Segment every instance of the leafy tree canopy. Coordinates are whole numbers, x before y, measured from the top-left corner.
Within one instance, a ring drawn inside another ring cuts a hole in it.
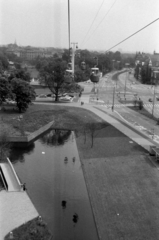
[[[6,78],[2,77],[0,79],[0,106],[4,101],[5,103],[6,98],[10,98],[12,95],[11,86]]]
[[[51,92],[55,95],[55,101],[58,101],[59,94],[60,95],[67,92],[78,92],[82,91],[81,87],[75,83],[73,82],[67,83],[66,80],[66,75],[65,77],[67,66],[67,62],[63,61],[62,59],[58,59],[54,60],[55,59],[51,59],[41,68],[40,73],[40,82],[46,84],[49,88]]]
[[[7,58],[1,50],[0,53],[0,65],[1,69],[0,70],[4,70],[8,68],[9,62],[8,64],[8,59]]]
[[[31,78],[30,73],[25,70],[20,68],[21,69],[15,69],[10,75],[9,79],[10,81],[14,78],[17,78],[23,80],[27,82],[30,82]]]
[[[11,82],[12,87],[12,91],[15,95],[15,99],[17,106],[19,110],[19,112],[25,111],[28,107],[31,102],[35,97],[35,93],[34,89],[30,86],[30,84],[25,81],[20,79],[14,78]]]

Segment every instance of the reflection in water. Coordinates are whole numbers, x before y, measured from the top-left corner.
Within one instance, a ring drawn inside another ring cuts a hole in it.
[[[66,207],[66,205],[67,201],[63,200],[61,204],[64,210]]]
[[[90,240],[97,240],[98,237],[87,192],[80,161],[75,139],[73,132],[67,131],[59,131],[51,130],[50,133],[46,133],[42,138],[40,136],[39,140],[35,141],[35,145],[27,149],[16,149],[16,151],[12,152],[12,158],[14,161],[14,165],[16,171],[22,182],[25,182],[27,187],[27,191],[38,212],[47,223],[49,230],[52,232],[53,236],[52,240],[64,240],[68,239],[77,240],[85,239]],[[21,159],[25,159],[23,163],[14,160]]]
[[[76,223],[78,222],[78,214],[76,212],[73,216],[73,222]]]
[[[69,131],[57,130],[51,130],[51,131],[40,138],[41,143],[44,143],[50,146],[55,146],[62,145],[67,141],[68,141],[69,138],[71,134],[71,131],[67,130]]]
[[[25,160],[25,154],[30,155],[32,152],[33,154],[34,147],[35,149],[35,145],[36,144],[32,143],[31,144],[24,148],[19,148],[19,149],[12,147],[14,148],[11,148],[10,154],[9,159],[10,157],[11,162],[15,163],[19,161],[22,162],[26,161]]]

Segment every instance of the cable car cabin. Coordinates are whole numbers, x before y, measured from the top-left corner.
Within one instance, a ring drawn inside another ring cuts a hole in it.
[[[72,74],[72,70],[68,70],[68,68],[65,73],[65,83],[69,83],[67,84],[72,83],[73,78]]]
[[[81,62],[81,69],[84,70],[86,69],[86,64],[83,60],[83,62]]]
[[[91,68],[90,80],[95,83],[99,82],[100,73],[99,72],[99,68]]]

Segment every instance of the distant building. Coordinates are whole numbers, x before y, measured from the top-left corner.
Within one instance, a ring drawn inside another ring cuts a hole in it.
[[[18,57],[20,57],[27,60],[31,60],[37,57],[44,57],[46,58],[53,57],[53,56],[56,52],[60,58],[61,56],[61,52],[59,52],[55,49],[51,48],[37,48],[29,46],[25,47],[20,47],[16,44],[16,40],[14,44],[8,44],[7,46],[7,50],[6,50],[8,54],[14,54]]]
[[[23,48],[19,50],[20,56],[22,58],[29,60],[31,60],[39,56],[42,57],[44,57],[44,51],[30,47],[30,46]]]
[[[134,75],[136,78],[137,79],[143,83],[145,83],[150,84],[151,82],[152,66],[152,62],[150,56],[142,52],[143,53],[137,52],[136,51],[135,62],[135,73]]]

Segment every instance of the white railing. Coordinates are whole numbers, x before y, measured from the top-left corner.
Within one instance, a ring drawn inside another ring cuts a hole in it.
[[[12,170],[17,181],[19,186],[20,186],[20,190],[22,185],[17,175],[11,162],[7,156],[7,160]]]

